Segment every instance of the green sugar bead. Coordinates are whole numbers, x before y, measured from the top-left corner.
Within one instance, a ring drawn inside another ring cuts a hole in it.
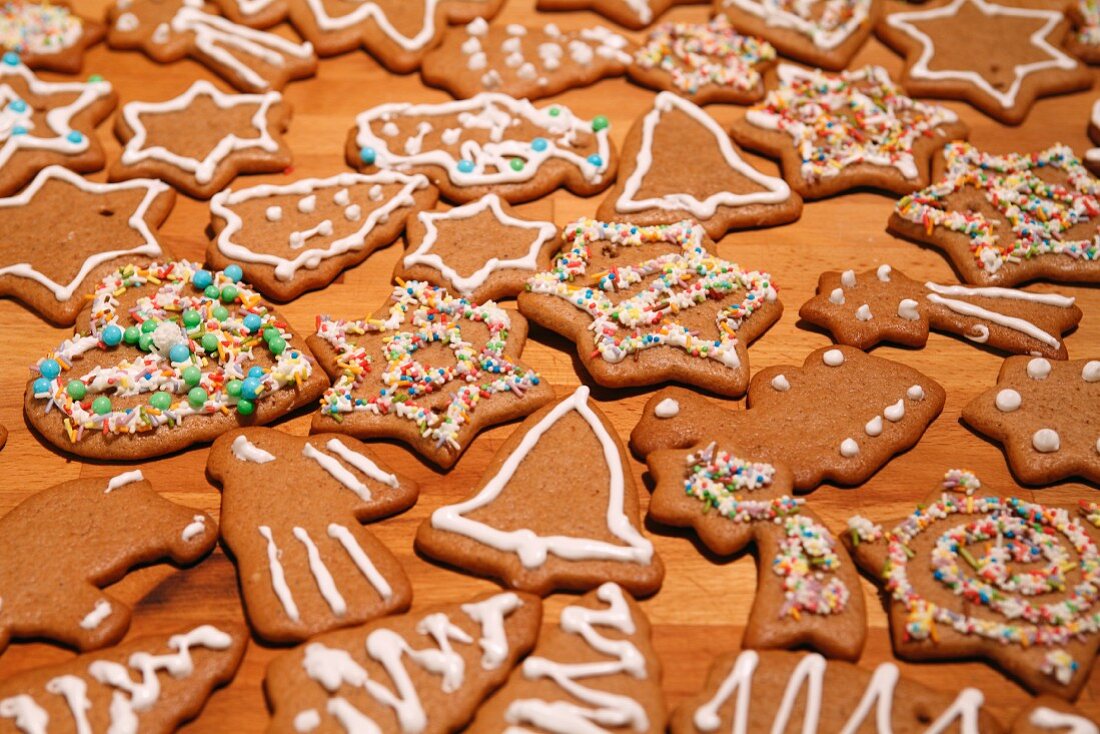
[[[187,385],[191,387],[198,385],[201,380],[202,375],[201,371],[197,366],[189,365],[182,370],[182,378]]]
[[[197,409],[202,407],[206,403],[208,396],[207,391],[200,387],[193,387],[188,393],[188,401],[191,407]]]
[[[159,410],[168,410],[171,406],[172,398],[169,393],[162,391],[154,392],[149,400],[151,406]]]
[[[110,399],[105,396],[98,396],[93,400],[92,407],[93,412],[99,415],[104,415],[112,411]]]
[[[220,289],[215,285],[208,285],[204,290],[204,296],[209,299],[214,300],[218,299],[220,295]]]
[[[237,402],[236,408],[239,414],[247,416],[252,414],[255,409],[254,403],[251,401],[242,399]]]
[[[202,323],[202,315],[197,311],[193,309],[188,309],[183,312],[182,317],[183,324],[190,330],[195,328]]]
[[[230,313],[226,307],[219,305],[212,309],[212,314],[214,318],[220,322],[224,322],[229,317]]]
[[[148,319],[142,323],[141,328],[141,333],[152,333],[157,328],[158,324],[156,320],[152,319]]]
[[[133,345],[137,343],[139,339],[140,333],[139,328],[132,326],[125,328],[123,335],[123,339],[126,344]]]
[[[273,355],[277,356],[283,353],[287,346],[286,340],[279,336],[277,336],[268,341],[268,346]]]
[[[138,346],[141,351],[146,352],[151,351],[153,344],[153,338],[151,334],[143,333],[139,335]]]
[[[208,333],[203,335],[200,341],[203,350],[209,353],[217,352],[219,342],[218,337],[214,334]]]
[[[234,397],[239,397],[241,393],[242,383],[240,380],[230,380],[226,386],[226,391],[229,396]]]
[[[77,379],[73,379],[68,382],[66,389],[67,394],[75,400],[80,401],[85,397],[87,390],[86,384]]]
[[[223,302],[230,303],[236,300],[238,296],[238,289],[232,285],[225,285],[220,292],[220,297]]]

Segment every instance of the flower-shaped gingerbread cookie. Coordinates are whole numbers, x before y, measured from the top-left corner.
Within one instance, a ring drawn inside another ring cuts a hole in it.
[[[962,336],[973,342],[1021,354],[1039,354],[1057,359],[1067,359],[1067,350],[1060,338],[1063,333],[1076,327],[1082,316],[1074,297],[1053,293],[1028,292],[1022,289],[941,284],[929,281],[920,283],[885,264],[857,274],[854,270],[825,272],[820,277],[816,295],[800,307],[799,316],[809,322],[828,329],[837,342],[866,350],[883,340],[912,347],[924,347],[930,328]]]
[[[1081,477],[1100,483],[1100,360],[1051,361],[1041,357],[1009,357],[1002,365],[996,386],[984,392],[964,407],[962,417],[972,428],[1002,444],[1011,470],[1018,479],[1027,484],[1044,485],[1069,477]]]
[[[106,29],[102,23],[74,13],[68,0],[6,0],[4,4],[4,17],[0,39],[0,51],[6,52],[31,68],[44,69],[63,73],[76,74],[81,70],[85,51],[103,38]]]
[[[946,472],[941,488],[899,522],[880,526],[861,516],[851,517],[845,539],[858,563],[882,586],[889,599],[889,617],[895,655],[908,660],[954,660],[980,657],[990,661],[1033,691],[1072,700],[1083,689],[1100,645],[1100,617],[1095,610],[1100,600],[1100,515],[1004,496],[985,489],[972,473],[956,469]]]

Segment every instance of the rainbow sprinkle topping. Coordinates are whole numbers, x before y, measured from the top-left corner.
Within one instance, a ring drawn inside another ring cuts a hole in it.
[[[45,54],[56,53],[74,45],[83,33],[83,24],[80,18],[72,14],[67,7],[47,2],[29,2],[22,0],[8,0],[0,5],[0,44],[4,49],[18,53]]]
[[[1075,31],[1076,39],[1081,43],[1087,45],[1100,45],[1100,0],[1078,0],[1077,7],[1082,22],[1080,27]]]

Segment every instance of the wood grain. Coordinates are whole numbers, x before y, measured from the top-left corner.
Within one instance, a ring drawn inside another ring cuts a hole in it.
[[[894,199],[873,193],[856,193],[806,205],[802,219],[790,226],[731,234],[720,242],[721,255],[748,267],[771,271],[787,310],[781,321],[750,349],[751,367],[800,363],[807,352],[829,342],[822,333],[799,324],[796,314],[824,269],[865,269],[887,261],[913,278],[953,279],[951,268],[937,252],[894,239],[883,230]],[[906,362],[942,383],[948,390],[947,408],[915,449],[896,459],[859,489],[820,488],[811,497],[816,511],[835,530],[856,511],[879,521],[898,517],[928,493],[948,467],[969,467],[989,486],[1052,503],[1099,497],[1096,487],[1071,482],[1037,491],[1016,489],[1000,450],[959,423],[960,407],[995,381],[1002,358],[962,340],[933,333],[923,351],[880,347],[875,354]],[[652,621],[670,706],[700,688],[712,656],[738,648],[755,586],[754,560],[749,554],[719,564],[705,558],[688,534],[649,527],[669,571],[662,591],[642,604]],[[287,139],[294,152],[294,168],[289,174],[238,179],[238,186],[342,172],[344,139],[356,112],[384,101],[436,102],[448,97],[421,84],[417,75],[392,76],[366,55],[358,52],[322,61],[317,78],[291,85],[285,93],[294,113]],[[0,456],[0,512],[6,512],[29,494],[57,482],[80,476],[108,476],[119,471],[109,464],[77,461],[44,444],[25,424],[20,408],[29,365],[65,337],[68,330],[53,328],[12,301],[0,301],[0,320],[7,345],[0,353],[0,423],[12,432]],[[416,555],[411,546],[416,527],[434,508],[465,496],[513,426],[484,432],[452,471],[441,475],[396,444],[378,444],[381,458],[422,483],[420,504],[405,514],[371,526],[405,565],[414,585],[414,607],[467,598],[494,585],[439,567]],[[220,551],[188,571],[159,566],[139,571],[110,590],[136,605],[131,636],[179,628],[191,623],[241,618],[234,568]],[[1030,151],[1061,141],[1082,152],[1089,144],[1085,133],[1092,93],[1040,100],[1022,127],[1003,127],[962,104],[950,104],[972,128],[971,141],[992,152]],[[298,330],[310,331],[319,312],[359,318],[382,303],[400,247],[382,250],[324,290],[306,295],[281,309]],[[100,73],[116,85],[123,100],[163,100],[184,90],[194,78],[217,78],[192,60],[161,67],[137,53],[111,52],[101,45],[88,53],[83,74]],[[186,731],[260,731],[268,721],[261,685],[265,663],[278,651],[254,642],[234,683],[214,695],[202,715]],[[981,686],[995,714],[1005,718],[1028,700],[1023,689],[983,663],[901,665],[904,673],[938,689]],[[203,474],[208,448],[200,447],[142,465],[146,474],[168,498],[217,514],[220,495]],[[652,92],[616,78],[554,98],[587,117],[606,113],[617,143],[652,100]],[[536,327],[522,356],[564,395],[581,379],[572,344]],[[163,231],[167,243],[178,256],[201,258],[206,244],[207,204],[181,197]],[[1083,287],[1058,287],[1077,296],[1086,318],[1066,341],[1072,358],[1100,357],[1100,289]],[[595,389],[594,396],[625,439],[636,421],[648,391]],[[19,643],[0,656],[0,675],[69,658],[72,652],[41,643]],[[601,197],[585,200],[559,192],[520,210],[561,223],[594,212]],[[874,587],[863,581],[872,631],[861,664],[869,668],[891,658],[884,613]],[[897,78],[901,60],[872,39],[853,64],[881,63]],[[1079,704],[1085,712],[1100,719],[1100,672],[1095,670]],[[534,21],[534,0],[510,0],[500,21]],[[551,19],[565,29],[606,21],[591,13],[557,14]],[[705,5],[674,8],[666,18],[701,21],[707,16]],[[279,423],[282,430],[303,435],[309,428],[308,410]],[[725,126],[743,114],[741,108],[720,105],[709,110]],[[100,127],[111,161],[119,154],[108,122]],[[106,0],[78,3],[86,15],[103,16]],[[548,601],[550,620],[571,597],[557,596]],[[642,463],[630,466],[639,480],[645,479]],[[759,163],[764,170],[775,172],[772,162]]]

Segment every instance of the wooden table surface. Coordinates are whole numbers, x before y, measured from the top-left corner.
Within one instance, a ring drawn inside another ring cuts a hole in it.
[[[800,363],[807,352],[828,343],[828,337],[798,322],[798,306],[812,295],[819,274],[826,269],[863,269],[887,262],[914,278],[953,281],[952,269],[938,252],[893,238],[883,229],[895,199],[874,193],[856,193],[807,204],[800,220],[788,226],[729,234],[720,243],[721,256],[773,275],[787,312],[750,350],[751,367]],[[1099,496],[1097,487],[1071,482],[1039,490],[1017,489],[999,448],[973,433],[958,419],[963,405],[994,382],[1003,357],[957,338],[933,334],[922,351],[880,347],[874,353],[916,367],[946,386],[948,405],[915,449],[898,457],[860,488],[819,487],[809,501],[835,532],[856,512],[880,522],[901,516],[935,487],[948,467],[973,469],[986,486],[1034,500],[1066,503]],[[669,706],[699,689],[713,656],[738,648],[755,589],[755,561],[750,553],[717,564],[700,554],[689,535],[647,526],[668,570],[662,590],[642,605],[652,621]],[[449,96],[422,84],[418,75],[392,76],[362,51],[322,61],[317,77],[290,85],[284,95],[294,108],[288,139],[294,154],[294,169],[286,175],[239,178],[237,187],[345,171],[344,138],[357,112],[384,101],[437,102]],[[77,460],[45,444],[24,422],[21,405],[29,366],[67,336],[70,330],[53,328],[13,301],[0,300],[0,323],[6,344],[0,351],[0,423],[11,431],[0,457],[0,513],[5,513],[32,493],[69,478],[115,475],[118,466]],[[436,508],[466,495],[514,424],[483,432],[452,471],[441,475],[398,444],[376,443],[380,457],[422,483],[421,501],[405,514],[370,526],[398,556],[412,580],[415,607],[465,599],[495,584],[437,566],[413,552],[415,527]],[[136,606],[130,636],[171,631],[198,623],[242,618],[234,568],[220,549],[195,567],[183,570],[163,565],[138,570],[109,591]],[[1005,127],[959,103],[949,103],[971,127],[971,141],[990,152],[1031,151],[1062,141],[1082,154],[1089,144],[1085,131],[1094,94],[1087,92],[1039,101],[1022,127]],[[401,248],[396,245],[379,252],[323,290],[308,294],[280,309],[297,330],[310,333],[318,312],[358,319],[381,304],[390,290],[390,275]],[[217,78],[191,60],[160,66],[139,53],[110,51],[102,44],[87,54],[83,74],[99,73],[116,85],[122,101],[167,99],[183,91],[195,78]],[[266,663],[279,651],[253,640],[235,681],[215,694],[187,731],[261,731],[268,720],[261,685]],[[901,665],[903,673],[938,689],[980,686],[995,714],[1005,719],[1028,699],[1025,690],[984,663]],[[196,447],[140,466],[166,498],[218,515],[220,495],[203,474],[208,447]],[[584,117],[607,114],[615,141],[620,144],[632,121],[647,110],[654,93],[619,78],[555,97]],[[522,356],[565,396],[582,380],[572,343],[535,327]],[[177,256],[201,259],[207,242],[208,204],[181,196],[161,235]],[[1085,314],[1081,327],[1066,339],[1071,358],[1100,357],[1100,289],[1039,284],[1033,289],[1075,294]],[[649,391],[595,389],[592,394],[626,440],[639,415]],[[869,668],[892,658],[883,608],[874,586],[863,580],[871,633],[860,664]],[[0,656],[0,675],[69,659],[73,652],[43,643],[16,643]],[[561,224],[594,212],[601,198],[581,199],[559,191],[520,210]],[[509,0],[497,22],[555,22],[565,29],[607,21],[589,12],[534,16],[534,0]],[[881,63],[897,78],[901,59],[872,38],[852,64]],[[1078,703],[1084,712],[1100,719],[1100,668],[1096,668]],[[707,6],[684,6],[667,13],[667,19],[702,21],[707,17]],[[283,431],[306,435],[309,425],[308,409],[278,423]],[[718,105],[707,109],[725,126],[742,114],[741,108]],[[102,17],[107,0],[76,0],[82,13]],[[107,120],[100,128],[111,162],[120,152]],[[569,596],[550,597],[546,617],[553,623]],[[642,480],[645,465],[635,460],[629,468]],[[765,172],[777,171],[773,163],[752,158]]]

